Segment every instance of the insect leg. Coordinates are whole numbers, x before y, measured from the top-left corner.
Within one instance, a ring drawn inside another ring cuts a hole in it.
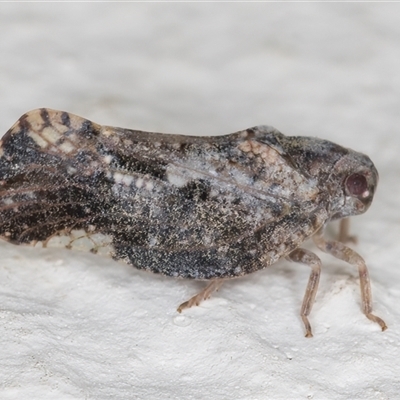
[[[352,243],[356,244],[357,242],[357,237],[354,235],[350,235],[350,218],[344,218],[340,220],[339,227],[339,232],[337,240],[340,242],[345,243]]]
[[[379,324],[383,332],[387,327],[384,321],[380,318],[372,314],[372,299],[371,288],[368,270],[364,260],[360,255],[342,243],[337,241],[326,241],[323,236],[323,229],[320,229],[313,237],[315,244],[323,251],[358,268],[360,278],[360,282],[362,302],[362,309],[367,318]]]
[[[209,298],[213,292],[218,290],[221,286],[224,280],[222,279],[214,279],[200,292],[187,301],[183,303],[178,307],[177,311],[181,313],[184,309],[192,307],[194,305],[199,306],[200,302]]]
[[[311,271],[305,294],[304,296],[300,314],[306,329],[306,337],[312,337],[312,330],[308,318],[315,300],[319,282],[321,269],[321,262],[319,258],[313,253],[305,249],[301,248],[296,249],[286,258],[292,261],[302,263],[307,265],[311,267]]]

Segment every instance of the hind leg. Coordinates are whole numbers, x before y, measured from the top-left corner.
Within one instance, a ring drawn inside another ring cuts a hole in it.
[[[178,312],[182,312],[183,309],[189,308],[195,305],[197,306],[204,300],[208,299],[214,291],[217,291],[221,286],[224,280],[222,279],[217,279],[213,280],[200,292],[187,301],[183,303],[179,306],[177,310]]]

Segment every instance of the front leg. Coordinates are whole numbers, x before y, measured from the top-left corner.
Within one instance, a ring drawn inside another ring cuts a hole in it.
[[[340,220],[339,224],[339,228],[338,241],[344,243],[351,243],[356,244],[357,242],[357,237],[354,235],[350,235],[350,218],[344,218]]]
[[[362,302],[362,308],[365,315],[371,320],[379,324],[383,332],[387,327],[384,321],[380,318],[372,314],[372,298],[370,282],[368,270],[364,260],[360,255],[342,243],[337,241],[328,241],[323,238],[323,227],[313,236],[314,243],[323,251],[358,268],[360,278],[360,282]]]

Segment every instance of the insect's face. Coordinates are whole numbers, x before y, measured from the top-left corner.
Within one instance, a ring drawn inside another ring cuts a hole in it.
[[[342,176],[341,185],[342,199],[340,208],[334,215],[332,219],[336,219],[364,213],[371,205],[378,182],[378,173],[375,167],[369,158],[362,154],[352,152],[344,158],[335,166],[335,170],[339,169]]]

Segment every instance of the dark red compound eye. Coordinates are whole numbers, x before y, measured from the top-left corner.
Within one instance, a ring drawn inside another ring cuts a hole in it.
[[[346,187],[350,195],[359,196],[361,195],[368,190],[368,184],[366,179],[364,175],[358,174],[357,173],[350,175],[346,180]]]

